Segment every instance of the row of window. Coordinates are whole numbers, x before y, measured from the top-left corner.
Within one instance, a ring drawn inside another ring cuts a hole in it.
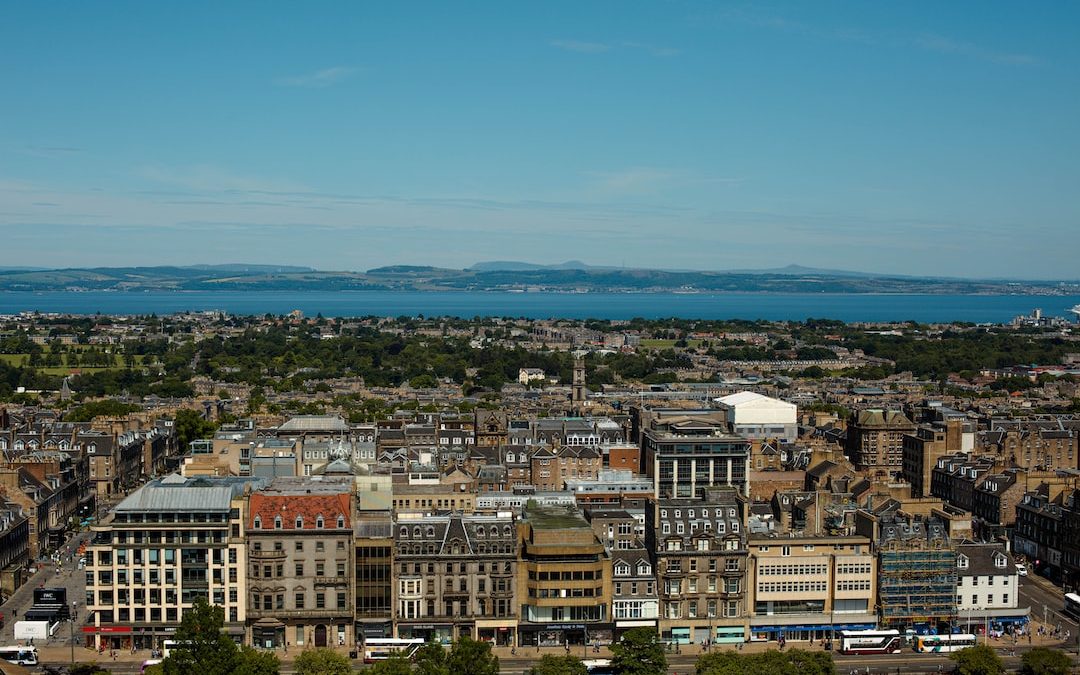
[[[624,591],[628,590],[628,595],[634,596],[639,595],[639,590],[644,590],[644,595],[649,596],[654,595],[654,582],[650,581],[644,582],[616,582],[614,585],[614,595],[617,597],[624,595]]]
[[[837,565],[837,575],[852,574],[870,574],[872,570],[872,565],[869,563],[845,563]]]
[[[664,617],[669,619],[696,618],[702,617],[713,618],[720,616],[717,611],[722,612],[722,617],[740,617],[739,601],[728,601],[719,603],[715,600],[708,600],[705,604],[705,613],[701,615],[698,601],[680,602],[670,602],[664,603]]]
[[[666,570],[669,573],[681,573],[683,570],[683,560],[678,558],[667,559]],[[724,558],[724,571],[731,572],[739,570],[739,558]],[[696,558],[687,558],[687,570],[692,573],[699,571],[699,560]],[[717,572],[717,558],[708,558],[708,572]]]
[[[399,619],[415,619],[438,616],[451,617],[471,616],[469,601],[444,601],[442,606],[444,613],[440,615],[436,614],[436,602],[432,600],[423,601],[419,600],[399,601],[398,614]],[[475,608],[475,616],[507,617],[513,616],[511,603],[509,598],[496,598],[491,600],[489,605],[488,599],[478,597],[471,606]],[[421,613],[422,608],[426,609],[426,613]],[[491,607],[491,615],[487,612]]]
[[[321,514],[316,517],[315,524],[315,529],[324,529],[325,523],[324,517]],[[273,529],[283,529],[283,520],[281,516],[275,516],[273,520]],[[295,529],[302,529],[304,525],[304,521],[303,517],[298,515],[294,521],[294,525]],[[343,529],[345,526],[345,516],[339,514],[337,518],[336,525],[337,529]],[[262,529],[262,516],[256,515],[253,521],[253,525],[254,529]]]
[[[552,598],[570,598],[603,597],[603,590],[601,587],[593,588],[578,588],[550,589],[542,588],[538,589],[530,587],[527,594],[531,598],[547,599]]]
[[[257,578],[279,578],[284,577],[284,564],[273,565],[266,564],[262,565],[256,564],[252,565],[252,577]],[[305,565],[304,561],[294,562],[294,575],[297,577],[305,577]],[[326,567],[324,562],[315,562],[315,577],[325,577]],[[336,562],[336,576],[343,577],[346,575],[346,562]]]
[[[837,582],[836,590],[841,591],[865,591],[871,589],[871,580],[841,580]]]
[[[294,551],[302,553],[305,549],[305,545],[304,541],[299,539],[294,541]],[[315,553],[325,552],[325,541],[321,540],[315,540]],[[259,553],[263,550],[261,541],[254,541],[251,545],[253,553]],[[284,542],[276,540],[273,544],[273,551],[285,551]],[[336,551],[346,551],[346,540],[336,540]]]
[[[715,524],[715,530],[718,535],[723,535],[729,531],[737,534],[740,530],[739,521],[730,521],[730,529],[725,522],[717,520]],[[699,529],[703,532],[711,532],[714,524],[710,521],[693,521],[689,523],[689,532],[692,534],[696,533]],[[674,530],[675,534],[684,534],[687,532],[686,523],[682,521],[676,521]],[[661,534],[672,534],[671,522],[664,521],[661,525]]]
[[[603,580],[603,570],[587,570],[537,571],[531,570],[527,573],[530,581],[560,581]]]
[[[789,576],[796,575],[800,576],[813,575],[823,575],[828,573],[828,566],[824,564],[792,564],[788,565],[764,565],[759,567],[758,576]]]
[[[797,593],[818,592],[825,592],[827,589],[827,583],[823,581],[794,581],[790,582],[759,582],[757,589],[758,593],[786,593],[793,592]]]
[[[285,610],[285,594],[268,594],[256,592],[252,593],[252,609],[257,610]],[[315,592],[314,609],[345,609],[349,608],[347,593],[339,590],[336,594],[337,604],[330,608],[327,604],[327,598],[325,592]],[[295,592],[294,597],[294,607],[289,609],[306,609],[306,592]]]
[[[413,596],[420,595],[424,587],[423,579],[399,579],[399,585],[400,593],[404,596]],[[497,578],[490,581],[493,592],[507,592],[511,591],[510,578]],[[487,593],[488,578],[476,578],[475,583],[477,593]],[[469,590],[469,583],[467,578],[458,578],[457,584],[458,592],[466,594]],[[453,578],[447,577],[444,581],[444,592],[453,592],[455,584]],[[426,593],[435,594],[435,581],[431,579],[426,579]]]
[[[436,564],[430,562],[425,565],[418,563],[411,563],[401,562],[400,567],[401,574],[405,575],[411,573],[415,575],[420,575],[422,569],[426,570],[426,574],[431,575],[436,574]],[[468,573],[470,563],[462,562],[458,563],[445,563],[444,570],[447,575],[454,574],[456,565],[457,574],[464,575]],[[490,573],[497,574],[501,568],[506,575],[513,572],[514,563],[509,561],[501,562],[490,562]],[[487,573],[489,569],[487,562],[477,562],[476,571],[481,574]]]
[[[470,529],[473,534],[481,539],[487,536],[494,538],[499,537],[500,533],[500,528],[496,524],[485,528],[482,524]],[[434,526],[428,526],[422,529],[419,525],[412,528],[412,538],[417,539],[422,537],[433,538],[436,534]],[[405,539],[409,538],[409,528],[406,526],[401,526],[398,531],[399,537]],[[513,528],[509,525],[504,525],[501,530],[503,536],[508,537],[513,536]]]

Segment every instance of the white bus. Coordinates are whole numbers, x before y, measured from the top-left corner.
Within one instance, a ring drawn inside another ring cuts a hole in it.
[[[840,632],[839,654],[879,654],[896,653],[901,650],[902,639],[898,630],[845,630]]]
[[[1080,595],[1073,593],[1069,593],[1064,596],[1064,606],[1063,610],[1065,614],[1072,616],[1073,618],[1080,619]]]
[[[424,639],[416,638],[412,639],[400,638],[367,638],[364,643],[364,663],[372,663],[376,661],[385,660],[396,654],[400,654],[406,658],[411,660],[425,643]]]
[[[162,658],[166,658],[170,657],[173,651],[179,648],[182,648],[189,643],[167,639],[162,641]]]
[[[614,675],[614,670],[609,659],[592,659],[582,661],[588,675]]]
[[[37,665],[39,661],[36,647],[32,646],[19,646],[0,647],[0,659],[9,663],[19,665]]]
[[[915,638],[914,650],[923,653],[946,653],[959,651],[963,649],[976,646],[978,641],[977,635],[972,634],[947,634],[943,635],[922,635]]]

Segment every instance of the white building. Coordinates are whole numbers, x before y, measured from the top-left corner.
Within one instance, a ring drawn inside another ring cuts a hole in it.
[[[963,543],[957,546],[957,586],[956,595],[959,623],[971,627],[971,632],[980,632],[988,624],[1012,623],[1028,616],[1029,608],[1019,608],[1018,577],[1013,559],[1001,544]]]
[[[546,378],[543,369],[533,368],[520,368],[518,380],[521,385],[527,386],[530,382],[537,381],[542,381]]]
[[[734,433],[746,438],[757,439],[776,439],[786,442],[794,442],[798,437],[797,405],[749,391],[743,391],[713,400],[721,408],[726,411],[726,418]]]

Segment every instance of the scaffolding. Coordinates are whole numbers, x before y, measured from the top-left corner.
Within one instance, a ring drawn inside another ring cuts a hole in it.
[[[923,624],[934,626],[940,622],[954,622],[957,611],[956,597],[957,582],[956,554],[946,538],[915,538],[907,540],[891,540],[882,544],[879,550],[879,586],[878,591],[881,621],[884,626],[899,628]]]

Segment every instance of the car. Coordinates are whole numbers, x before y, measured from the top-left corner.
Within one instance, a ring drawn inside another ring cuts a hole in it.
[[[1025,565],[1021,563],[1018,563],[1014,566],[1016,567],[1017,575],[1025,578],[1028,574],[1027,569]]]

